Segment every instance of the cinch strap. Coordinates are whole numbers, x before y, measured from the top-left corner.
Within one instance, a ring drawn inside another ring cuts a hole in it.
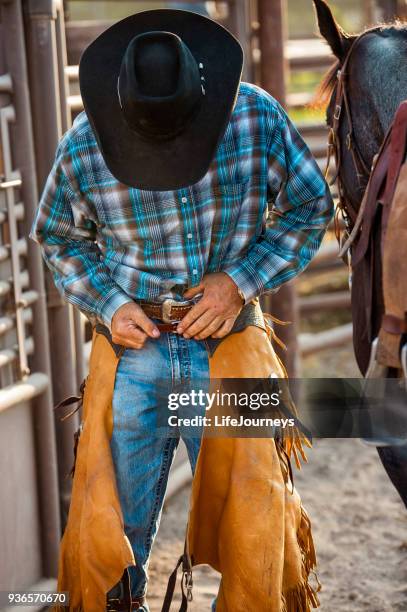
[[[192,588],[193,584],[192,575],[192,569],[189,557],[185,551],[184,554],[180,557],[176,566],[169,578],[166,592],[161,612],[170,612],[170,609],[174,594],[178,569],[182,564],[182,571],[181,586],[182,596],[181,605],[178,612],[186,612],[188,608],[188,601],[192,601]]]

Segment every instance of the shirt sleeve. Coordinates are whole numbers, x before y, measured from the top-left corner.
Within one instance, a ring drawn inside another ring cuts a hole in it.
[[[256,242],[251,246],[243,259],[229,266],[224,270],[234,281],[242,292],[247,302],[264,292],[273,291],[305,269],[318,250],[334,211],[332,199],[327,185],[310,151],[280,105],[274,102],[273,113],[269,113],[267,119],[269,138],[268,149],[269,153],[268,174],[269,210],[264,231]]]
[[[60,144],[56,156],[55,162],[45,186],[31,231],[30,237],[40,244],[43,256],[53,275],[54,281],[60,293],[71,303],[85,313],[95,316],[109,327],[114,313],[122,305],[133,300],[112,280],[108,269],[103,262],[102,254],[96,242],[96,231],[97,219],[75,183],[72,160],[63,151],[64,147]]]

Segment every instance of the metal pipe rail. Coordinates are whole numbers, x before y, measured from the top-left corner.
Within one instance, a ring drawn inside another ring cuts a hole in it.
[[[11,286],[9,282],[7,281],[1,281],[0,279],[0,298],[1,298],[7,295],[11,290]]]
[[[339,347],[349,343],[352,339],[353,333],[353,327],[351,322],[334,328],[316,333],[302,333],[299,337],[299,346],[301,355],[306,356],[326,349]]]
[[[12,291],[13,279],[11,278],[6,281],[0,281],[0,293],[0,297],[2,297],[8,293]],[[20,283],[22,287],[28,287],[29,285],[29,275],[27,270],[25,270],[21,272],[20,277]]]
[[[12,282],[16,312],[15,316],[18,345],[18,361],[20,376],[23,378],[29,374],[28,359],[25,344],[25,327],[21,312],[22,278],[20,267],[20,255],[18,251],[18,232],[17,221],[15,217],[15,208],[14,187],[20,187],[22,182],[20,177],[16,178],[17,173],[13,171],[11,155],[11,147],[9,129],[9,124],[15,121],[15,109],[10,105],[0,109],[0,135],[3,155],[4,175],[4,180],[0,182],[0,189],[4,190],[6,194],[8,221],[8,229],[10,240],[10,255],[12,271]]]
[[[14,347],[0,350],[0,368],[4,367],[18,360],[20,353],[21,348],[19,344]],[[34,351],[34,343],[33,338],[27,338],[24,342],[24,351],[26,355],[31,355]]]
[[[28,401],[41,394],[46,389],[49,384],[49,378],[44,374],[38,372],[27,377],[25,380],[0,390],[0,413],[24,401]]]
[[[21,304],[25,307],[30,304],[34,303],[39,297],[39,293],[34,290],[23,292],[21,299]],[[10,282],[6,281],[0,281],[0,298],[5,296],[9,292],[11,291],[11,286]],[[29,274],[25,273],[24,281],[27,277],[28,279],[28,275]]]
[[[38,292],[34,290],[29,290],[25,292],[23,292],[21,299],[21,303],[23,308],[27,308],[28,306],[32,305],[38,300],[39,300],[40,296]]]
[[[24,237],[17,240],[15,248],[19,256],[27,256],[27,241]],[[13,245],[10,244],[6,245],[0,246],[0,262],[3,262],[7,260],[11,257],[12,246]]]
[[[24,219],[24,205],[21,201],[15,205],[15,217],[17,221],[20,221]],[[8,215],[7,210],[3,209],[0,209],[0,224],[1,224],[7,221],[8,217]]]
[[[0,92],[3,93],[11,93],[12,91],[12,79],[10,74],[8,73],[0,75]]]
[[[299,298],[299,308],[302,315],[324,310],[333,310],[350,307],[351,301],[351,295],[350,291],[335,291],[330,293],[305,296]]]
[[[0,317],[0,336],[4,335],[10,331],[15,328],[15,315],[11,315],[13,316],[8,316]],[[32,309],[27,309],[23,311],[23,318],[25,324],[32,324],[33,320],[33,314]]]

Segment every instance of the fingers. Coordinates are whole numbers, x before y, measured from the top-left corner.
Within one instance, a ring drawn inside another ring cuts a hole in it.
[[[112,330],[112,341],[128,348],[139,349],[143,347],[148,338],[147,334],[140,329],[134,326],[128,326],[124,331],[120,332],[121,331],[113,332]]]
[[[189,329],[188,331],[189,326],[193,324],[207,309],[205,302],[201,299],[198,303],[193,306],[191,310],[187,313],[179,324],[177,328],[177,333],[183,334],[187,329],[189,335]]]
[[[152,322],[138,305],[132,302],[125,304],[117,310],[112,319],[111,330],[113,342],[129,348],[142,348],[149,337],[154,338],[158,338],[160,333],[156,325]]]
[[[193,335],[196,340],[202,340],[211,336],[219,329],[222,324],[222,318],[218,316],[214,319],[199,332]]]
[[[211,337],[216,338],[222,338],[226,336],[232,330],[234,323],[235,319],[227,319],[219,328],[212,333]]]
[[[205,287],[203,283],[201,282],[200,284],[194,287],[189,288],[188,290],[184,292],[183,297],[186,299],[191,299],[197,295],[201,293],[203,293]]]
[[[124,339],[113,340],[115,343],[126,348],[129,348],[135,350],[141,350],[145,345],[145,341],[140,342],[140,343],[131,341],[127,338],[122,338]]]
[[[147,316],[141,308],[134,322],[150,337],[153,338],[157,338],[160,336],[160,332],[154,323]]]
[[[218,328],[222,321],[217,314],[212,311],[208,310],[197,319],[194,323],[189,326],[183,334],[185,338],[196,337],[207,328],[212,324],[215,319],[219,319]]]

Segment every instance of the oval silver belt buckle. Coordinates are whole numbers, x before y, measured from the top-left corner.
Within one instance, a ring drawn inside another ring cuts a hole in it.
[[[171,317],[171,313],[173,301],[171,299],[167,299],[163,301],[162,306],[162,321],[165,323],[170,323],[172,322]]]

